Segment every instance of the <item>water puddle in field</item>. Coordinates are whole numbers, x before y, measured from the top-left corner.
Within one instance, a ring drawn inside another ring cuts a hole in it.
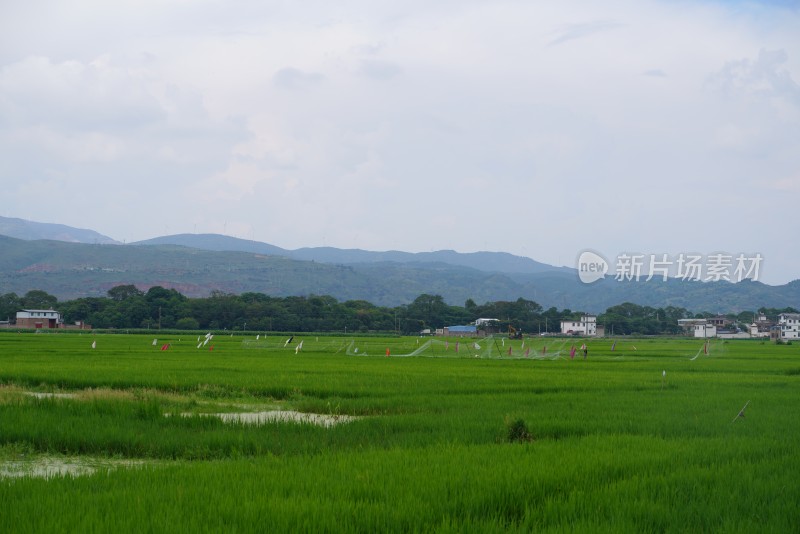
[[[66,393],[57,393],[37,392],[33,392],[25,391],[24,394],[35,397],[39,399],[54,398],[71,399],[76,397],[76,394]]]
[[[139,467],[149,463],[142,460],[113,460],[91,459],[75,457],[48,457],[44,456],[24,460],[0,461],[0,479],[29,477],[34,478],[43,478],[88,476],[100,471],[105,472],[116,468]]]
[[[184,417],[202,416],[203,417],[216,417],[227,423],[238,423],[259,425],[278,422],[287,422],[305,424],[311,424],[324,427],[331,427],[339,424],[348,423],[359,419],[358,417],[346,415],[335,415],[306,413],[288,410],[274,410],[270,411],[251,412],[241,413],[199,413],[201,414],[185,413],[180,414]]]

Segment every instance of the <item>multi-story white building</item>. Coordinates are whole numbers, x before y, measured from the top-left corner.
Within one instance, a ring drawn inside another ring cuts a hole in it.
[[[62,321],[60,313],[54,310],[29,309],[17,312],[16,317],[16,326],[23,328],[34,328],[38,329],[47,328],[61,328]]]
[[[717,328],[715,325],[708,323],[703,323],[694,325],[694,337],[699,338],[712,338],[717,336]]]
[[[711,338],[717,336],[717,327],[708,320],[706,319],[679,319],[678,324],[683,328],[686,333],[691,335],[696,338]]]
[[[780,333],[781,339],[787,340],[796,339],[800,339],[800,313],[784,313],[779,315],[778,321],[778,325],[780,328]]]
[[[565,321],[561,321],[561,334],[587,336],[592,337],[597,336],[597,318],[595,315],[587,314],[582,316],[579,321],[573,321],[569,320]]]

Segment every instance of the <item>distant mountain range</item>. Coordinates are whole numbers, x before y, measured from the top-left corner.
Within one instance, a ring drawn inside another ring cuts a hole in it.
[[[0,235],[8,236],[26,240],[48,239],[67,242],[95,244],[120,244],[119,242],[92,230],[74,228],[60,224],[34,222],[16,218],[0,217]]]
[[[695,311],[732,312],[768,307],[800,307],[800,279],[778,287],[750,281],[733,284],[726,282],[705,283],[679,280],[640,282],[619,282],[609,277],[589,285],[580,282],[574,269],[550,266],[530,259],[499,252],[458,253],[453,251],[410,253],[397,251],[375,252],[324,247],[287,250],[269,244],[212,234],[165,236],[124,246],[94,231],[0,217],[1,231],[16,235],[0,235],[0,294],[14,292],[21,295],[32,289],[42,289],[62,300],[88,296],[105,296],[108,289],[120,284],[134,284],[142,290],[156,285],[173,288],[190,297],[208,296],[213,290],[229,293],[258,292],[276,296],[326,294],[341,300],[365,300],[378,305],[395,306],[407,303],[424,293],[441,295],[449,304],[463,305],[468,298],[478,303],[525,298],[545,306],[600,313],[612,305],[629,302],[656,307],[677,306]]]
[[[297,260],[336,264],[382,263],[386,262],[423,264],[439,263],[476,269],[481,271],[509,273],[526,273],[530,274],[554,271],[574,274],[574,269],[549,265],[531,259],[502,252],[486,252],[460,253],[450,250],[416,253],[393,251],[376,252],[357,249],[341,249],[330,247],[303,248],[295,250],[288,250],[265,243],[216,234],[177,234],[131,243],[135,245],[177,245],[204,250],[223,252],[227,251],[250,252],[257,254],[281,256]]]

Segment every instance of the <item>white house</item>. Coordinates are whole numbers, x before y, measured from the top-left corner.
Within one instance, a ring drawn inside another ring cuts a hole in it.
[[[694,337],[699,338],[711,338],[716,337],[717,333],[717,328],[715,325],[708,323],[702,323],[694,325]]]
[[[592,337],[597,336],[597,318],[595,315],[588,314],[581,316],[580,321],[565,320],[567,321],[561,321],[561,334],[588,336]]]
[[[691,334],[693,337],[700,338],[711,338],[717,336],[717,330],[716,326],[706,319],[679,319],[678,323],[684,330],[687,334]]]
[[[749,325],[748,330],[750,337],[755,338],[769,338],[769,329],[763,329],[759,324],[755,322]]]
[[[780,328],[780,333],[781,339],[787,340],[796,339],[800,339],[800,314],[796,313],[784,313],[779,315],[778,320],[778,325]]]
[[[38,329],[47,328],[61,328],[62,321],[60,313],[52,309],[48,310],[30,309],[17,312],[16,317],[16,325],[21,328],[34,328]]]

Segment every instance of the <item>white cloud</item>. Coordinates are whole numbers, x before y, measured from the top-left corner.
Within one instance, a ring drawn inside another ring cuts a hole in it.
[[[556,37],[548,43],[548,46],[555,46],[572,40],[579,39],[598,33],[613,30],[622,26],[621,22],[602,20],[583,23],[566,25],[558,29]]]
[[[295,68],[287,67],[276,72],[273,78],[275,85],[287,89],[300,89],[318,84],[324,80],[324,76],[318,73],[307,73]]]
[[[796,170],[800,165],[800,109],[797,80],[800,75],[799,15],[796,10],[746,3],[634,1],[541,3],[515,1],[288,3],[249,1],[234,4],[210,0],[203,2],[117,2],[113,3],[30,2],[0,7],[0,175],[8,205],[26,207],[14,215],[93,228],[119,239],[145,239],[166,231],[235,232],[290,248],[320,244],[377,249],[494,249],[530,255],[541,261],[571,265],[578,250],[589,247],[611,256],[621,249],[648,252],[734,248],[786,254],[761,226],[712,235],[682,230],[789,211],[796,202]],[[770,269],[776,281],[791,279],[797,255]],[[20,175],[38,185],[18,186]]]

